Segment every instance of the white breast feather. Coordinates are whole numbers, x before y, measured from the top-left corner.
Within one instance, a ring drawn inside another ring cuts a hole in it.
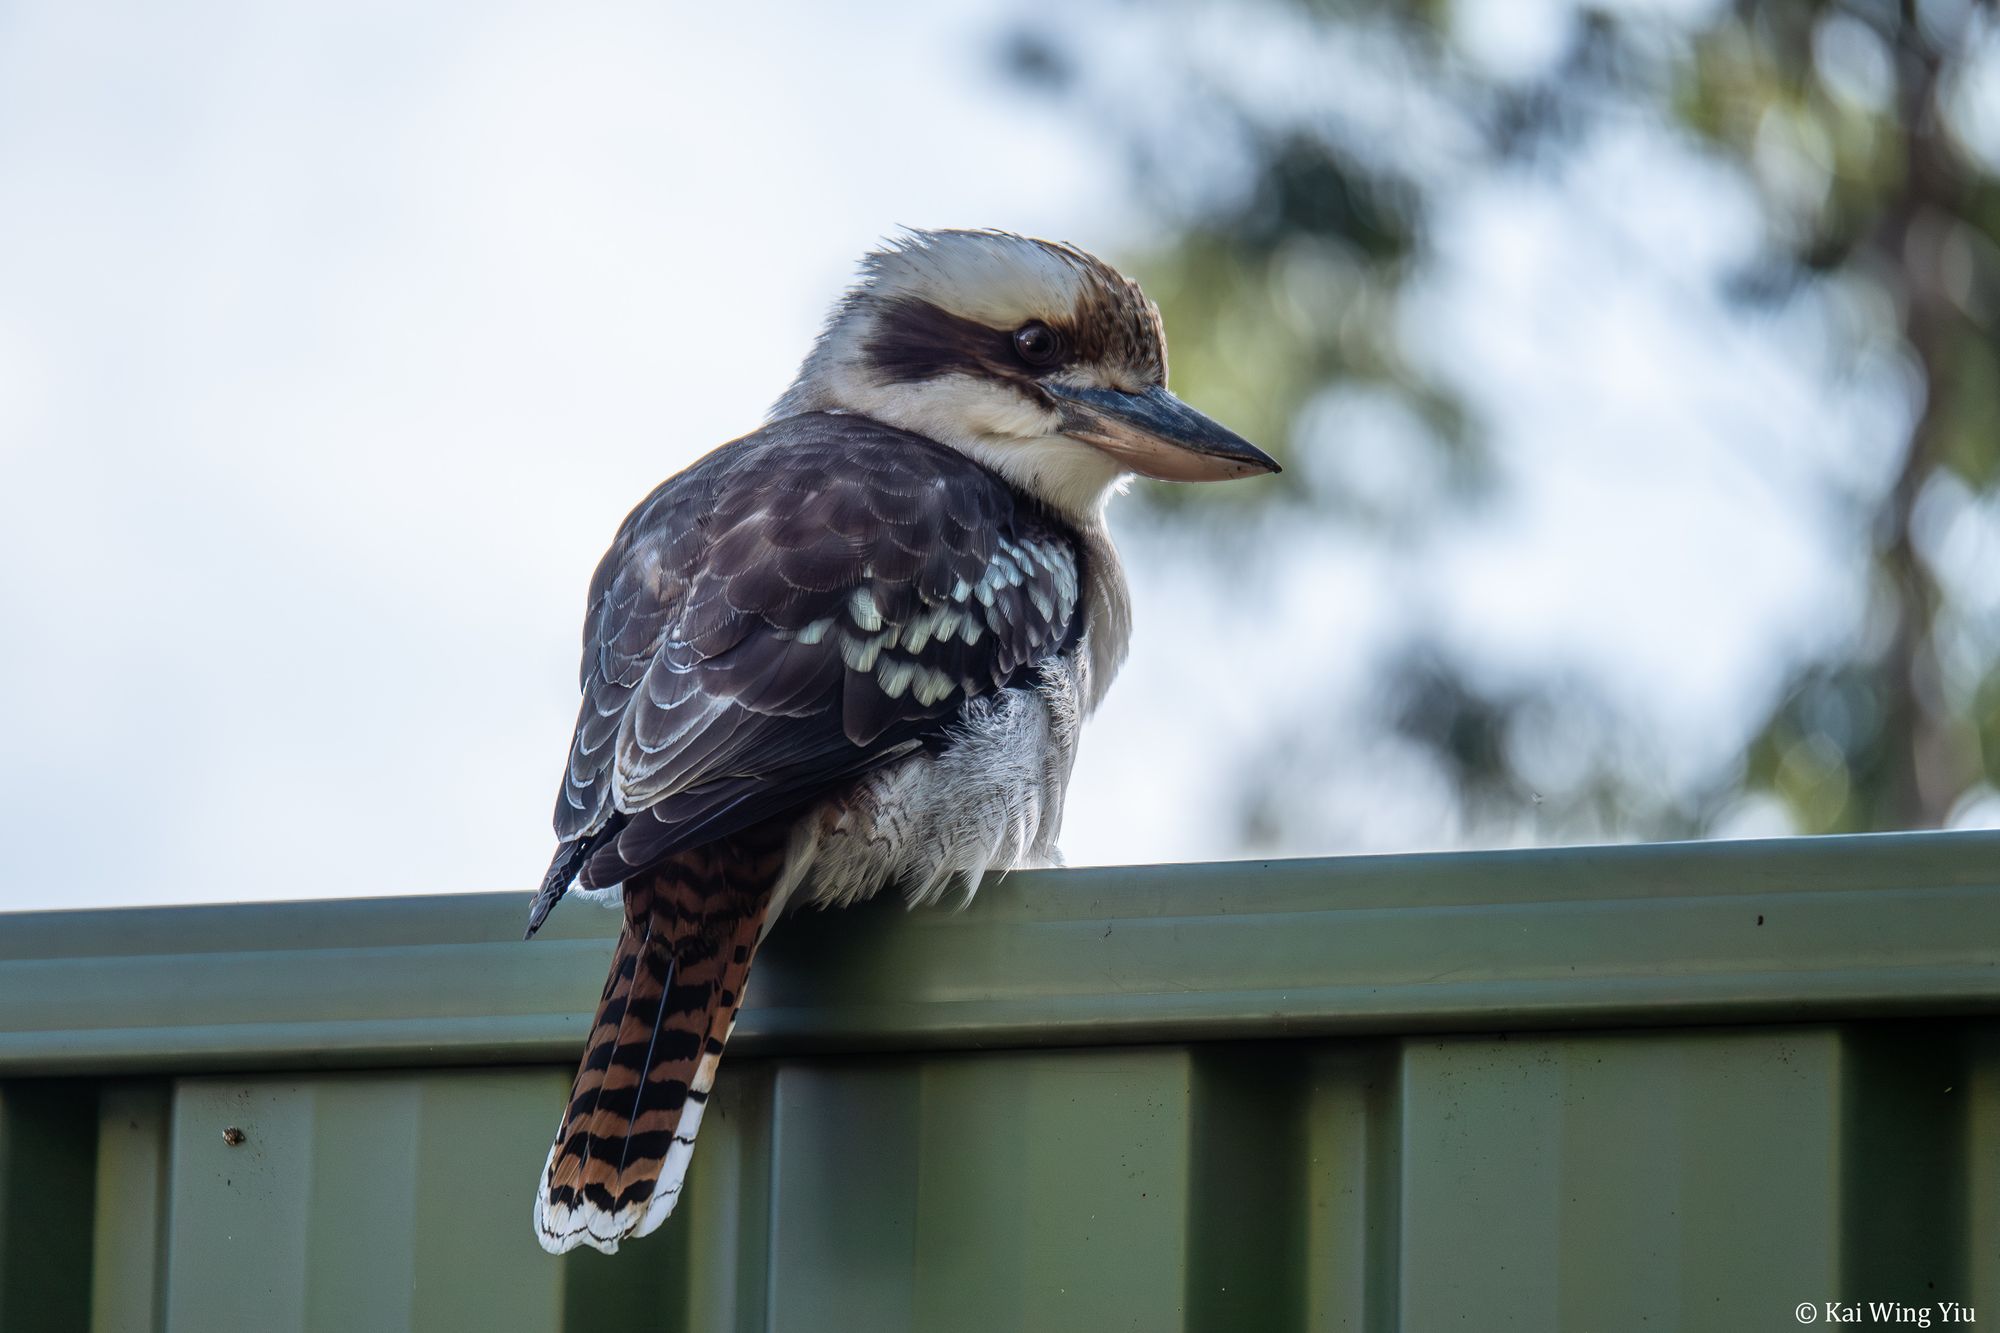
[[[945,747],[875,772],[853,793],[801,820],[779,889],[779,900],[845,906],[893,884],[914,904],[937,900],[956,882],[969,900],[987,870],[1058,864],[1057,839],[1080,719],[1078,669],[1066,658],[1045,663],[1037,687],[1007,689],[970,704]]]

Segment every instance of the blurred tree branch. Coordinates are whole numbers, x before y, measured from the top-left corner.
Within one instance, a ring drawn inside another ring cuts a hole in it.
[[[2000,149],[1975,152],[1954,125],[1954,101],[1971,80],[2000,78],[1993,5],[1972,0],[1744,0],[1678,23],[1579,4],[1560,54],[1533,74],[1497,73],[1465,53],[1462,5],[1276,0],[1259,6],[1178,8],[1140,75],[1057,26],[1023,26],[1006,44],[1010,69],[1098,121],[1127,151],[1134,179],[1171,236],[1134,265],[1173,327],[1176,384],[1291,463],[1286,489],[1146,490],[1148,501],[1197,509],[1258,504],[1396,532],[1457,521],[1489,500],[1483,424],[1472,406],[1419,370],[1402,345],[1402,307],[1432,258],[1427,233],[1437,206],[1469,172],[1543,172],[1605,125],[1629,117],[1682,128],[1751,183],[1763,213],[1767,253],[1726,283],[1745,307],[1784,307],[1810,293],[1842,295],[1852,349],[1888,346],[1909,366],[1913,418],[1886,487],[1851,497],[1872,553],[1868,627],[1831,657],[1789,663],[1746,752],[1693,793],[1666,791],[1651,771],[1654,760],[1589,682],[1564,674],[1500,685],[1465,650],[1422,630],[1376,665],[1377,741],[1423,755],[1452,792],[1465,838],[1687,836],[1709,831],[1747,794],[1766,793],[1806,832],[1932,826],[2000,779],[2000,628],[1939,569],[1948,528],[1981,513],[2000,526],[2000,356],[1990,330],[2000,279]],[[1357,390],[1390,396],[1419,428],[1382,445],[1442,460],[1446,484],[1389,514],[1327,467],[1318,409]],[[1279,842],[1302,788],[1338,768],[1356,739],[1275,731],[1244,782],[1244,841]],[[1222,21],[1250,34],[1235,65],[1191,34]],[[1541,791],[1534,759],[1567,775],[1561,793]],[[1149,22],[1139,10],[1113,10],[1121,30]],[[1369,121],[1364,100],[1395,109],[1394,122]]]

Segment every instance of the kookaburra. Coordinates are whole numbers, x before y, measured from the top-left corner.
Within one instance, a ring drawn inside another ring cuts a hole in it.
[[[621,895],[625,922],[585,1054],[541,1181],[533,1218],[542,1246],[555,1253],[586,1244],[606,1252],[659,1226],[673,1208],[758,944],[787,906],[852,903],[891,886],[922,902],[960,883],[968,897],[988,869],[1051,863],[1079,726],[1097,705],[1127,651],[1127,587],[1103,520],[1105,501],[1128,475],[1206,482],[1277,471],[1273,459],[1168,393],[1161,317],[1133,282],[1078,248],[995,231],[916,232],[870,255],[765,426],[710,453],[656,489],[624,522],[592,579],[581,666],[582,704],[554,817],[559,846],[530,914],[530,936],[567,890]]]

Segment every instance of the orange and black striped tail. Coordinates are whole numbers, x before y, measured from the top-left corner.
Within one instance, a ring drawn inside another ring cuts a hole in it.
[[[535,1227],[543,1247],[556,1254],[584,1244],[609,1253],[626,1237],[647,1235],[664,1221],[679,1197],[695,1137],[739,1004],[784,856],[782,838],[754,831],[688,851],[625,886],[625,922],[578,1076],[547,1162],[535,1207]]]

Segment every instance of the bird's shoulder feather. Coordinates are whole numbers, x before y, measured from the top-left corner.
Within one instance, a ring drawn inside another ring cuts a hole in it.
[[[973,461],[937,443],[856,416],[809,414],[785,419],[711,453],[654,491],[626,520],[594,577],[581,666],[582,705],[556,812],[556,832],[590,884],[607,883],[697,841],[748,826],[940,736],[966,701],[1010,684],[1080,633],[1081,541],[1062,519]],[[583,841],[601,842],[582,862]]]

